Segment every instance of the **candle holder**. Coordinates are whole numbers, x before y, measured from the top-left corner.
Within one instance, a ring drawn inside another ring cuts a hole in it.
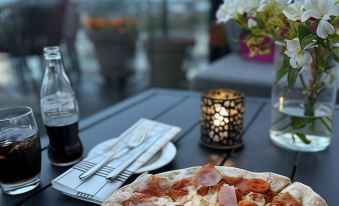
[[[243,145],[242,138],[243,117],[244,113],[244,97],[243,93],[234,90],[226,89],[213,89],[203,92],[201,99],[201,144],[208,147],[216,149],[229,149],[238,148]]]

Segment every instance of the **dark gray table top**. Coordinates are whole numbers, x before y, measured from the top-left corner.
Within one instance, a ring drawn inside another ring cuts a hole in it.
[[[200,108],[200,93],[187,91],[181,91],[157,89],[153,89],[130,98],[80,122],[80,136],[84,146],[85,155],[95,145],[110,138],[117,136],[125,130],[140,118],[147,118],[182,127],[180,134],[173,141],[178,151],[177,155],[171,163],[161,169],[151,172],[155,173],[205,164],[210,161],[217,165],[230,165],[252,171],[261,172],[270,171],[287,176],[294,180],[304,183],[310,186],[317,192],[322,195],[329,205],[335,205],[339,200],[339,159],[339,128],[334,126],[334,136],[330,148],[322,152],[316,153],[301,153],[285,150],[275,146],[269,141],[270,100],[245,97],[245,115],[243,135],[245,147],[238,150],[214,150],[203,147],[199,144],[200,132],[199,112]],[[0,206],[10,206],[15,205],[34,206],[75,205],[84,206],[93,204],[69,197],[53,189],[49,182],[69,168],[54,167],[50,164],[47,157],[47,151],[48,141],[42,141],[42,159],[41,182],[40,186],[34,190],[25,194],[15,196],[11,196],[0,193]],[[339,120],[337,111],[335,119],[335,126]],[[129,181],[133,180],[135,175]]]

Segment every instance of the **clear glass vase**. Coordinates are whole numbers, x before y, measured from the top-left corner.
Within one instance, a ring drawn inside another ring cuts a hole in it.
[[[311,52],[313,59],[313,63],[299,71],[290,67],[290,59],[284,53],[285,46],[276,46],[275,57],[276,77],[272,89],[272,94],[271,98],[272,104],[272,108],[270,132],[270,137],[274,144],[287,149],[305,152],[314,152],[321,151],[327,148],[330,144],[333,133],[333,119],[334,115],[337,90],[336,82],[337,70],[337,64],[332,61],[330,57],[326,58],[327,54],[316,48]],[[289,86],[295,78],[295,82],[293,87]],[[293,79],[293,74],[297,76]]]

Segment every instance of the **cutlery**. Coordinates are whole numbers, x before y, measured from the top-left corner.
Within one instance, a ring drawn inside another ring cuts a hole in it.
[[[91,168],[92,167],[96,165],[97,164],[90,162],[86,161],[82,161],[80,162],[74,166],[72,167],[75,169],[85,172]],[[107,165],[103,167],[98,171],[97,170],[96,175],[106,178],[105,177],[109,174],[115,169]],[[133,172],[126,170],[124,170],[114,179],[121,182],[125,182],[133,173]]]
[[[147,135],[147,130],[145,129],[143,130],[142,130],[141,134],[134,134],[129,140],[127,144],[127,147],[122,149],[116,153],[110,155],[105,158],[97,164],[90,169],[79,176],[79,179],[84,180],[90,177],[108,163],[114,159],[118,158],[125,154],[132,149],[139,146],[143,141]]]
[[[133,162],[140,156],[142,155],[144,151],[145,151],[149,148],[147,147],[145,147],[143,151],[143,152],[137,153],[135,154],[126,161],[124,162],[116,168],[109,174],[106,177],[107,180],[112,180],[116,179],[119,174],[123,171]]]
[[[124,172],[126,168],[131,164],[135,162],[135,160],[145,153],[154,143],[158,141],[158,139],[156,138],[151,138],[150,141],[144,144],[143,147],[142,147],[129,158],[124,162],[116,168],[108,175],[106,177],[107,180],[115,180],[119,175],[123,170]]]

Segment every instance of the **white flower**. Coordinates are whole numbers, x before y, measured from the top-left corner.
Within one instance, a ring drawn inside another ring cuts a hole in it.
[[[291,4],[292,0],[274,0],[274,1],[279,9],[283,10],[284,9],[290,4]],[[299,2],[299,0],[294,0],[294,2]]]
[[[286,7],[283,11],[283,13],[285,16],[293,21],[296,21],[301,20],[302,15],[304,10],[304,5],[300,2],[295,2]]]
[[[250,18],[247,23],[249,29],[250,29],[257,26],[257,23],[254,19]]]
[[[337,0],[305,0],[305,11],[302,16],[302,21],[305,21],[312,17],[318,19],[330,20],[330,16],[338,16],[339,14],[339,6],[338,2],[335,1]]]
[[[338,16],[339,14],[339,5],[338,1],[334,0],[305,0],[305,10],[302,15],[301,19],[302,23],[310,18],[320,19],[320,21],[317,30],[317,35],[323,39],[327,38],[329,34],[333,34],[335,32],[334,27],[334,26],[329,23],[328,20],[329,20],[331,16]]]
[[[218,23],[230,21],[228,20],[233,19],[238,15],[242,15],[246,13],[250,16],[255,15],[259,6],[261,0],[225,0],[224,2],[219,8],[216,14],[217,19]]]
[[[261,0],[258,8],[259,13],[260,11],[264,11],[265,7],[269,4],[269,0]]]
[[[237,9],[235,5],[234,4],[233,0],[228,0],[230,1],[225,1],[219,8],[216,14],[217,22],[219,23],[223,22],[225,23],[229,21],[229,20],[234,18],[235,17],[237,13]]]
[[[335,33],[335,29],[334,26],[327,21],[325,20],[320,20],[319,24],[317,28],[317,32],[316,30],[318,36],[324,39],[326,39],[327,38],[329,34],[333,34]]]
[[[285,53],[289,58],[290,56],[290,65],[294,68],[303,68],[306,66],[311,64],[313,60],[311,55],[308,51],[302,50],[301,51],[300,40],[297,38],[292,39],[294,40],[286,40],[287,44]]]
[[[261,0],[224,0],[225,4],[226,3],[232,2],[232,6],[235,7],[237,13],[241,15],[245,14],[246,13],[250,16],[255,15],[259,6]]]
[[[259,11],[264,11],[264,10],[266,6],[274,4],[274,7],[279,10],[281,11],[282,10],[286,8],[292,1],[293,0],[261,0],[260,3],[258,10]]]
[[[257,12],[261,2],[261,0],[248,0],[244,1],[245,5],[244,6],[246,14],[247,12],[249,15],[253,15]],[[238,2],[240,2],[239,0]]]
[[[248,9],[247,0],[233,0],[233,6],[236,7],[236,10],[238,14],[242,15],[248,11]],[[223,0],[226,1],[230,1],[228,0]]]

